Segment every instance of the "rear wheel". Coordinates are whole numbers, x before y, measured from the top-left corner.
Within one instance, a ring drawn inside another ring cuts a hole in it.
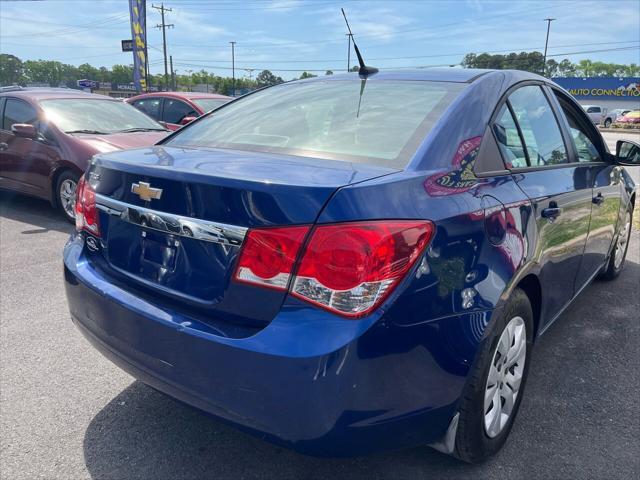
[[[70,171],[64,171],[58,178],[56,186],[56,203],[61,212],[69,223],[75,223],[75,198],[76,190],[79,179],[78,175]]]
[[[612,122],[613,121],[609,118],[607,118],[604,123],[604,127],[607,128],[609,128],[611,126]]]
[[[498,451],[507,439],[520,404],[529,368],[533,334],[533,317],[531,305],[524,291],[515,288],[500,317],[495,320],[494,327],[489,337],[485,340],[461,402],[459,423],[456,434],[455,455],[462,460],[472,463],[481,462]]]
[[[622,226],[619,231],[609,260],[601,276],[602,279],[607,280],[613,280],[619,275],[624,267],[632,229],[632,219],[633,211],[631,207],[630,207],[625,214]]]

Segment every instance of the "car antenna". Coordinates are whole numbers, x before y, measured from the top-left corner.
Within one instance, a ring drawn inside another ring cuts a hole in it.
[[[341,8],[342,13],[346,24],[358,59],[359,65],[359,74],[362,78],[376,73],[379,71],[378,68],[365,65],[363,58],[356,43],[348,22],[345,12],[343,8]]]

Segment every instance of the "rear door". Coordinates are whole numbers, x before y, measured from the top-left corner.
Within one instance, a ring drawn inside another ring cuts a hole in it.
[[[538,233],[535,254],[540,266],[540,277],[543,288],[543,307],[542,318],[549,320],[555,317],[572,298],[575,292],[574,286],[587,236],[591,211],[591,188],[587,176],[588,168],[572,161],[569,140],[560,125],[547,95],[541,86],[536,84],[527,84],[511,92],[499,113],[494,127],[506,164],[511,170],[518,185],[533,202]]]
[[[592,191],[592,212],[589,230],[582,261],[576,280],[576,289],[579,289],[593,277],[604,264],[613,242],[618,215],[620,210],[623,187],[622,169],[605,161],[606,155],[604,144],[599,134],[582,112],[560,92],[554,92],[558,99],[567,129],[570,133],[572,146],[576,159],[583,168]]]

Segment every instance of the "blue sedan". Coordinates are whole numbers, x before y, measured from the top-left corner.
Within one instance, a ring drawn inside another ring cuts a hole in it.
[[[635,186],[622,165],[640,164],[640,145],[619,141],[617,154],[611,154],[599,133],[575,99],[549,80],[525,72],[454,69],[416,71],[337,75],[274,86],[237,99],[186,126],[153,147],[96,156],[78,186],[75,232],[63,251],[66,289],[72,320],[91,343],[117,365],[150,386],[262,437],[309,454],[339,456],[428,444],[468,462],[480,462],[503,446],[520,405],[536,341],[596,276],[612,280],[623,270],[636,195]]]

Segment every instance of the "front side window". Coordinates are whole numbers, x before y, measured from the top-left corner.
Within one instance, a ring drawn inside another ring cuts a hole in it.
[[[101,99],[66,98],[62,99],[43,100],[40,103],[48,119],[66,133],[88,133],[105,134],[130,131],[164,130],[159,124],[131,105],[121,101]]]
[[[596,162],[601,161],[601,157],[596,147],[577,118],[575,113],[563,103],[561,103],[563,112],[567,119],[569,126],[572,139],[576,148],[579,162]]]
[[[366,82],[343,80],[332,80],[290,83],[268,88],[239,99],[219,109],[215,113],[180,131],[168,141],[166,145],[185,146],[203,146],[285,154],[366,163],[383,166],[404,167],[444,111],[467,85],[458,83],[444,82],[378,80],[372,79]]]
[[[551,107],[541,88],[535,85],[530,85],[518,89],[509,96],[509,101],[514,112],[522,133],[529,161],[531,167],[538,167],[562,164],[568,161],[567,153],[559,126]]]
[[[10,131],[13,124],[30,124],[38,127],[38,115],[36,110],[29,104],[23,101],[11,98],[7,98],[4,114],[3,129]]]
[[[198,115],[196,111],[190,106],[179,100],[166,98],[164,103],[163,120],[168,123],[175,124],[179,124],[183,121],[185,117],[194,117]]]
[[[517,126],[509,109],[506,103],[501,108],[493,128],[497,141],[508,169],[515,168],[523,168],[528,166],[524,147],[518,132]]]
[[[590,107],[587,109],[587,113],[600,113],[601,111],[600,107]]]
[[[145,98],[133,102],[133,105],[144,113],[153,118],[159,121],[160,115],[160,110],[161,98]]]

